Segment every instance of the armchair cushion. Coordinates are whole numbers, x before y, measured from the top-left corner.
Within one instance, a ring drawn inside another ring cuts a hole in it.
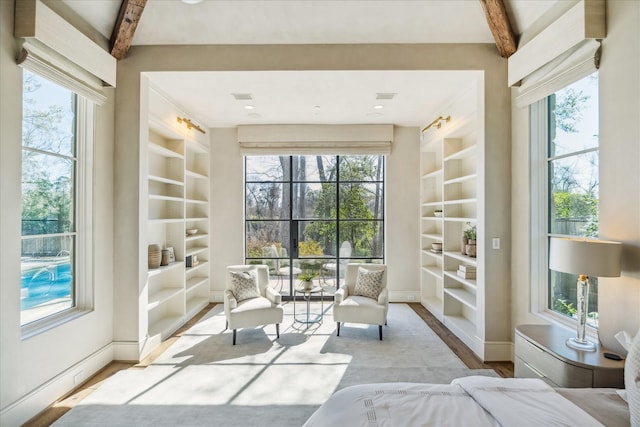
[[[241,272],[231,271],[231,291],[238,303],[248,299],[259,297],[261,296],[260,289],[259,289],[255,275],[253,271],[247,272]]]
[[[377,300],[382,290],[383,286],[382,278],[384,273],[384,270],[368,270],[363,268],[359,268],[354,291],[354,296],[363,296]]]

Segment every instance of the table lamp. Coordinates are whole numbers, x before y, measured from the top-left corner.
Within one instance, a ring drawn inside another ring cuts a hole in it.
[[[620,277],[620,264],[622,244],[617,242],[583,238],[564,238],[552,237],[550,241],[549,256],[549,268],[555,271],[579,275],[577,283],[577,336],[566,341],[566,345],[572,348],[585,351],[595,351],[596,345],[585,338],[585,332],[588,304],[589,282],[588,276],[601,277]]]

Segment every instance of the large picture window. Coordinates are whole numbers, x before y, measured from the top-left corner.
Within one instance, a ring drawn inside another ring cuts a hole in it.
[[[78,234],[82,224],[87,224],[83,216],[89,214],[83,204],[86,185],[82,178],[88,176],[86,156],[91,151],[87,149],[87,129],[86,122],[91,104],[71,91],[25,69],[23,75],[22,177],[21,226],[22,231],[20,300],[21,306],[21,326],[31,325],[60,313],[85,305],[87,292],[79,287],[80,277],[89,270],[86,265],[91,256],[90,245],[85,238],[88,233]]]
[[[302,272],[311,272],[328,288],[336,285],[343,274],[347,262],[366,262],[383,263],[384,256],[384,157],[375,155],[354,155],[346,156],[309,155],[305,156],[247,156],[245,165],[246,263],[269,264],[271,277],[281,293],[290,295],[295,277]]]
[[[598,237],[599,132],[598,125],[598,79],[596,73],[572,84],[532,106],[532,129],[538,127],[540,131],[532,143],[546,149],[538,151],[541,162],[534,162],[533,169],[540,168],[547,172],[539,174],[539,191],[531,193],[540,199],[532,206],[542,206],[545,212],[540,212],[539,228],[532,230],[545,238],[533,240],[542,245],[539,252],[542,259],[548,260],[549,238],[553,236],[575,236]],[[539,264],[542,271],[538,278],[545,286],[543,300],[548,311],[575,320],[576,310],[576,276],[549,270],[547,262]],[[598,309],[598,291],[597,278],[589,278],[591,282],[587,320],[588,326],[597,327]]]

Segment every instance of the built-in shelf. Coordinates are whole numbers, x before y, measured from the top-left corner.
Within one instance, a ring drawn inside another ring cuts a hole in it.
[[[152,277],[156,275],[161,274],[175,268],[183,267],[184,266],[184,262],[180,261],[176,261],[165,266],[161,266],[157,268],[148,270],[148,277]]]
[[[442,175],[442,169],[439,169],[437,170],[423,174],[422,176],[423,180],[425,178],[431,178],[438,177]]]
[[[139,156],[148,164],[140,166],[141,173],[149,172],[141,181],[147,183],[146,193],[140,199],[140,204],[148,207],[147,227],[141,227],[140,238],[148,244],[172,249],[175,261],[168,265],[148,270],[147,280],[141,288],[146,295],[141,293],[140,298],[144,303],[139,305],[138,316],[146,316],[146,320],[136,323],[148,325],[146,330],[139,330],[140,358],[145,357],[165,339],[209,303],[209,208],[209,136],[178,124],[175,117],[193,117],[179,108],[165,95],[149,84],[148,121],[147,156]],[[186,268],[186,261],[191,262],[197,254],[197,266]],[[185,233],[189,228],[198,228],[198,233],[194,235]]]
[[[457,275],[456,271],[444,271],[444,275],[445,275],[455,280],[464,285],[475,288],[476,286],[476,280],[474,279],[466,279],[461,277]]]
[[[194,171],[188,170],[186,170],[185,173],[186,176],[191,178],[200,179],[204,179],[204,180],[208,179],[208,176]]]
[[[464,304],[468,307],[474,310],[476,309],[476,296],[473,294],[461,288],[444,288],[444,292]]]
[[[183,159],[184,155],[180,153],[171,150],[153,142],[149,142],[148,146],[151,153],[154,153],[167,158],[172,158]]]
[[[151,310],[157,307],[161,304],[169,300],[184,291],[180,286],[179,288],[164,288],[154,293],[150,293],[148,297],[148,301],[147,310]]]
[[[446,185],[454,184],[456,183],[460,183],[476,179],[477,178],[477,174],[473,173],[473,174],[466,175],[458,177],[451,179],[445,180],[443,184]]]
[[[470,264],[476,266],[477,264],[477,258],[464,255],[458,252],[447,251],[443,253],[448,257],[456,259],[465,263]]]
[[[442,241],[442,235],[436,234],[429,234],[425,233],[421,235],[423,236],[422,237],[428,238],[434,240]]]
[[[436,278],[440,279],[441,277],[442,272],[441,268],[437,267],[429,266],[423,266],[422,269],[428,273],[432,275]]]
[[[149,181],[153,181],[157,182],[179,186],[184,186],[184,182],[169,178],[161,176],[151,175],[149,175],[148,178]]]
[[[446,200],[441,203],[444,205],[449,205],[464,204],[477,203],[477,198],[466,198],[464,199],[458,199]]]
[[[476,154],[476,147],[477,146],[473,145],[458,151],[452,154],[447,156],[443,159],[445,163],[446,162],[452,160],[467,158]]]

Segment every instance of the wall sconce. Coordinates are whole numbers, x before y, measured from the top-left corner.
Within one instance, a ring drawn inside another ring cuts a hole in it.
[[[192,120],[187,118],[177,117],[178,124],[179,123],[185,123],[187,127],[189,130],[194,129],[198,130],[199,131],[204,134],[206,134],[206,133],[201,127],[196,124],[192,122]]]
[[[440,116],[434,120],[428,125],[420,131],[423,133],[432,127],[439,129],[442,127],[443,122],[445,123],[449,123],[451,119],[450,115],[446,117]]]

